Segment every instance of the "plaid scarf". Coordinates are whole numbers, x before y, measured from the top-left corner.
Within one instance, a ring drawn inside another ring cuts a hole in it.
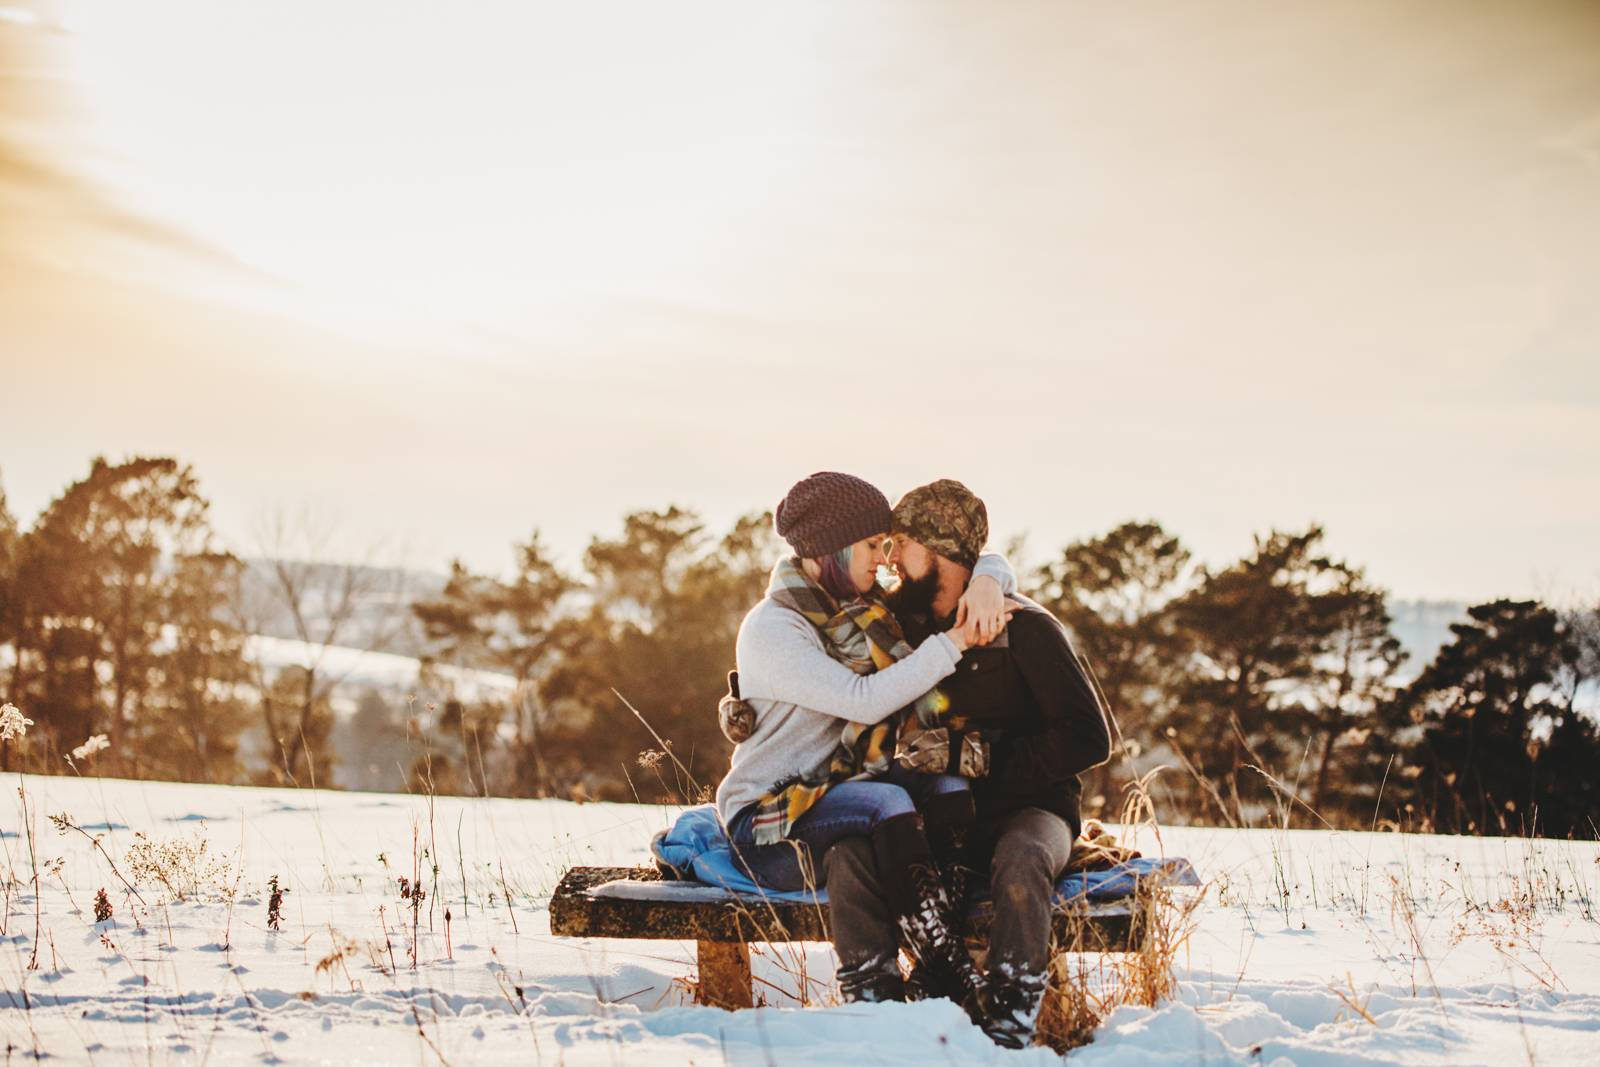
[[[870,674],[910,655],[913,651],[877,587],[842,605],[805,574],[797,557],[781,560],[773,570],[766,594],[778,603],[800,613],[820,631],[828,654],[858,674]],[[841,733],[840,744],[828,762],[813,771],[775,784],[759,801],[752,825],[756,845],[776,844],[787,837],[793,825],[835,783],[878,776],[889,769],[901,723],[911,718],[903,711],[872,725],[846,721]],[[950,705],[942,692],[935,687],[913,704],[915,721],[931,726]]]

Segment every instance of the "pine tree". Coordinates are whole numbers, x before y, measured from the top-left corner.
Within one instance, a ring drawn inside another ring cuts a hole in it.
[[[1329,639],[1306,682],[1306,707],[1313,720],[1315,774],[1307,802],[1312,809],[1328,816],[1371,810],[1371,801],[1382,782],[1382,745],[1374,743],[1373,733],[1381,727],[1379,711],[1393,696],[1393,676],[1406,656],[1394,635],[1385,592],[1367,583],[1361,569],[1339,563],[1328,572],[1333,584],[1314,598],[1319,630],[1325,627]]]
[[[9,508],[3,482],[0,482],[0,646],[9,645],[13,639],[8,629],[13,585],[20,539],[20,533],[16,522]]]
[[[172,564],[162,648],[156,662],[156,677],[146,708],[137,723],[137,747],[150,773],[158,777],[228,783],[240,780],[239,737],[247,712],[248,672],[244,656],[247,636],[229,619],[228,604],[242,563],[228,552],[201,552],[178,557]]]
[[[1184,665],[1181,646],[1173,630],[1168,607],[1183,591],[1191,573],[1190,554],[1178,539],[1153,522],[1127,522],[1098,537],[1069,544],[1057,560],[1039,569],[1035,597],[1070,628],[1080,653],[1090,661],[1115,716],[1129,760],[1145,749],[1154,726],[1168,709],[1175,682]],[[1099,793],[1109,804],[1119,781],[1128,779],[1127,769],[1115,756],[1099,770]]]
[[[167,625],[185,560],[211,551],[207,504],[191,469],[173,459],[139,457],[115,464],[96,458],[89,473],[52,502],[25,538],[17,577],[25,632],[19,639],[19,661],[32,661],[38,711],[59,752],[69,749],[93,732],[107,733],[112,749],[101,762],[139,775],[146,756],[136,742],[143,731],[132,728],[147,706],[159,711],[160,700],[150,700],[158,675]]]
[[[541,693],[543,678],[559,649],[566,627],[558,613],[576,584],[554,564],[536,531],[526,543],[517,546],[517,573],[508,581],[475,574],[456,561],[444,588],[435,599],[415,603],[411,608],[431,646],[427,661],[508,673],[518,682],[511,710],[514,730],[504,774],[497,776],[493,791],[535,796],[547,795],[556,787],[545,751],[545,732],[550,720]],[[475,723],[477,747],[488,737],[492,749],[495,722],[487,709],[462,719]]]
[[[714,709],[732,661],[739,620],[761,597],[777,549],[769,515],[746,515],[720,540],[709,545],[697,515],[676,507],[662,511],[633,513],[625,518],[621,538],[594,540],[585,556],[593,605],[564,634],[561,658],[544,687],[557,719],[565,762],[588,790],[622,800],[634,795],[692,800],[695,788],[710,789],[725,771],[729,745],[719,730]],[[632,770],[642,752],[657,747],[653,737],[611,690],[615,689],[641,711],[659,735],[672,742],[675,760],[647,761],[639,773]],[[687,776],[678,769],[677,760],[690,770]],[[632,788],[617,781],[624,773]]]
[[[1177,687],[1165,738],[1191,762],[1201,796],[1227,820],[1238,821],[1305,801],[1302,787],[1309,769],[1323,789],[1337,777],[1338,740],[1349,731],[1367,728],[1382,686],[1399,652],[1390,634],[1381,591],[1366,585],[1360,570],[1320,552],[1323,530],[1314,526],[1299,534],[1276,531],[1255,540],[1253,553],[1228,568],[1206,573],[1200,585],[1172,605],[1173,622],[1187,654],[1188,669]]]
[[[1572,690],[1558,684],[1580,661],[1580,649],[1557,613],[1538,602],[1501,599],[1468,608],[1469,621],[1452,625],[1455,638],[1394,701],[1395,720],[1408,719],[1422,728],[1415,746],[1400,754],[1391,804],[1398,818],[1410,813],[1423,821],[1423,827],[1448,832],[1546,833],[1557,836],[1591,831],[1590,820],[1595,820],[1593,770],[1600,752],[1593,725],[1573,709]]]
[[[9,649],[12,655],[12,667],[8,675],[0,678],[0,705],[26,699],[17,691],[22,669],[22,647],[19,639],[22,625],[17,583],[21,535],[10,511],[2,483],[0,483],[0,649]],[[0,771],[9,770],[13,746],[0,745]]]

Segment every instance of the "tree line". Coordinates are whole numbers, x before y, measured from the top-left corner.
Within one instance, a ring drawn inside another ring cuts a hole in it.
[[[1101,771],[1102,792],[1109,795],[1128,766],[1172,765],[1161,782],[1174,807],[1210,821],[1236,824],[1292,818],[1295,825],[1388,826],[1418,831],[1596,836],[1600,813],[1600,727],[1579,709],[1580,696],[1600,683],[1600,615],[1594,607],[1560,611],[1534,600],[1499,599],[1471,606],[1432,661],[1402,684],[1403,651],[1392,630],[1386,595],[1357,566],[1326,553],[1322,528],[1259,535],[1245,558],[1214,568],[1196,565],[1179,539],[1154,523],[1136,522],[1070,545],[1037,575],[1036,595],[1072,628],[1095,665],[1121,726],[1123,758]]]
[[[413,790],[625,800],[694,799],[714,788],[729,753],[714,716],[742,614],[759,599],[780,547],[767,514],[749,513],[719,533],[681,507],[629,513],[615,536],[592,538],[577,570],[563,570],[536,534],[515,546],[508,571],[491,575],[454,563],[441,589],[410,599],[380,570],[274,558],[266,582],[245,583],[246,565],[218,543],[193,469],[170,457],[95,463],[23,530],[0,498],[0,694],[36,721],[24,745],[0,754],[12,769],[233,783],[327,785],[333,780],[335,731],[364,731],[394,748]],[[1061,617],[1094,669],[1120,727],[1114,760],[1089,776],[1087,805],[1114,815],[1127,782],[1144,777],[1170,820],[1595,837],[1600,819],[1600,729],[1581,704],[1600,684],[1600,612],[1500,599],[1471,606],[1430,664],[1407,665],[1381,590],[1356,565],[1328,554],[1321,527],[1260,534],[1245,557],[1219,567],[1198,564],[1178,537],[1153,522],[1133,522],[1066,546],[1044,565],[1019,575],[1025,591]],[[404,624],[421,629],[424,688],[436,695],[391,718],[375,697],[340,724],[330,705],[331,679],[320,658],[274,671],[249,654],[249,636],[260,631],[264,596],[307,648],[378,647]],[[456,692],[459,668],[495,671],[516,683],[509,699]],[[353,627],[351,619],[374,600],[395,606],[393,625]]]

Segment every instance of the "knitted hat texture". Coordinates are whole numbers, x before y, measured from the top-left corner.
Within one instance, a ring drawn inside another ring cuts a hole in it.
[[[891,511],[885,494],[863,479],[837,472],[818,472],[793,485],[775,511],[775,530],[801,558],[816,558],[838,551],[866,537],[886,532],[891,523]]]

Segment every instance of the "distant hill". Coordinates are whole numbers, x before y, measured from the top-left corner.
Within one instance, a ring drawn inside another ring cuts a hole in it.
[[[1408,654],[1398,674],[1404,681],[1413,678],[1434,658],[1439,649],[1454,639],[1450,626],[1467,618],[1465,603],[1453,601],[1414,600],[1391,599],[1386,603],[1392,618],[1392,631]]]
[[[347,583],[351,590],[349,618],[341,624],[337,644],[352,649],[370,648],[387,631],[381,651],[414,658],[424,653],[424,637],[409,608],[412,602],[437,596],[446,584],[446,576],[429,571],[290,561],[297,576],[311,592],[304,602],[308,629],[314,637],[325,633],[329,616],[336,608]],[[252,632],[266,637],[297,640],[301,637],[294,619],[278,590],[277,560],[254,558],[245,560],[244,596]]]

